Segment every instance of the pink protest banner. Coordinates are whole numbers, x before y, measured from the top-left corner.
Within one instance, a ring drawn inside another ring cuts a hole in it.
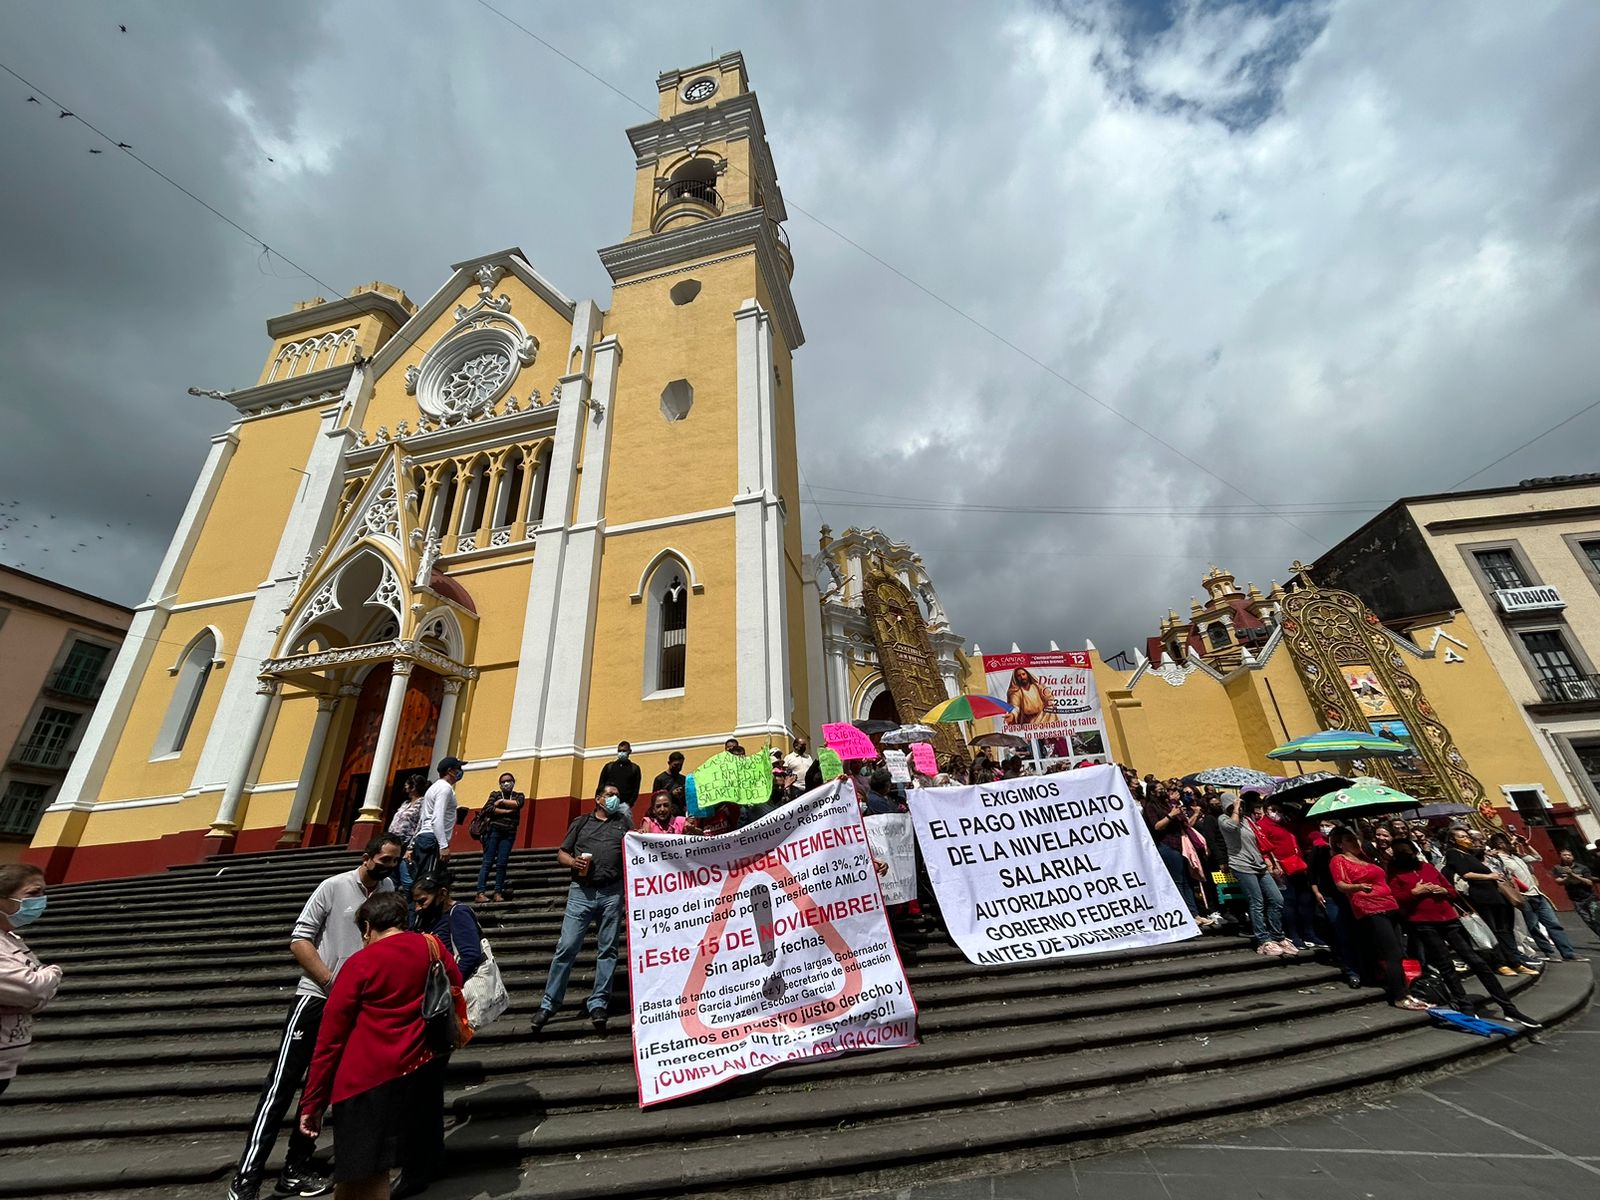
[[[935,752],[932,745],[928,743],[913,743],[910,748],[913,765],[917,772],[929,776],[936,776],[939,772]]]
[[[827,723],[822,726],[825,744],[837,752],[842,760],[863,759],[877,759],[878,753],[869,736],[849,723]]]

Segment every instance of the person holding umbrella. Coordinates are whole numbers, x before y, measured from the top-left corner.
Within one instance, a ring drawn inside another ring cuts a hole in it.
[[[1228,805],[1218,822],[1228,853],[1228,864],[1246,898],[1254,942],[1258,953],[1270,957],[1296,957],[1300,951],[1285,936],[1281,923],[1283,900],[1281,891],[1271,873],[1255,832],[1253,819],[1259,803],[1259,794],[1247,790]]]

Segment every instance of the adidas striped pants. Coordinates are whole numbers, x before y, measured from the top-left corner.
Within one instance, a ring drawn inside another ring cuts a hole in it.
[[[287,1020],[282,1040],[262,1089],[250,1126],[245,1149],[237,1172],[241,1176],[260,1180],[292,1102],[304,1083],[315,1047],[325,1002],[322,998],[296,994]],[[297,1112],[287,1154],[287,1166],[296,1170],[309,1167],[316,1140],[299,1132]]]

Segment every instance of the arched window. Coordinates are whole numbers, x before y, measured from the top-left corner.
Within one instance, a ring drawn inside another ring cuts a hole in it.
[[[493,529],[501,529],[514,523],[518,511],[524,464],[524,457],[521,448],[513,448],[506,455],[501,476],[501,480],[491,524]]]
[[[208,630],[193,642],[183,656],[176,670],[176,686],[156,742],[154,754],[160,756],[179,753],[186,742],[216,658],[217,646],[214,635]]]
[[[687,582],[689,574],[685,566],[674,558],[668,557],[662,560],[652,575],[646,595],[645,695],[651,696],[680,695],[685,688],[689,589]]]
[[[1229,635],[1227,625],[1219,621],[1209,626],[1207,630],[1208,641],[1211,649],[1218,650],[1227,648],[1229,644]]]

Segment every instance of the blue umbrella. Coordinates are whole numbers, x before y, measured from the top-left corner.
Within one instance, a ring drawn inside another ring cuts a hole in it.
[[[1279,761],[1330,761],[1375,758],[1396,758],[1416,754],[1414,748],[1370,733],[1345,730],[1325,730],[1293,740],[1268,752],[1267,757]]]

